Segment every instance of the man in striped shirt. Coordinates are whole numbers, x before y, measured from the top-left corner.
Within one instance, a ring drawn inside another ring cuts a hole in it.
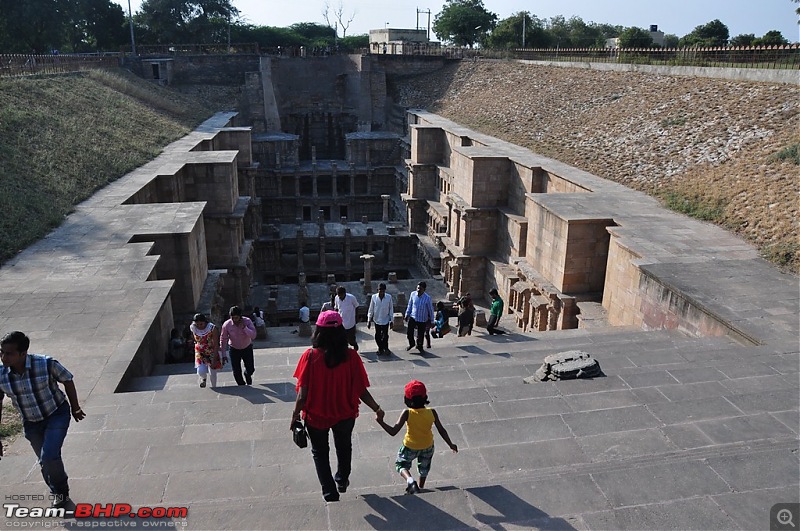
[[[38,457],[42,475],[51,492],[54,507],[63,508],[70,505],[68,479],[61,455],[61,451],[70,421],[70,414],[77,422],[86,417],[79,404],[72,374],[57,361],[49,356],[28,353],[30,340],[24,333],[16,331],[6,334],[0,341],[0,359],[3,365],[0,369],[0,418],[2,418],[2,400],[7,394],[22,416],[24,433]],[[64,392],[58,386],[58,382],[64,386]],[[0,443],[0,458],[2,455],[2,447]]]
[[[426,282],[423,281],[418,283],[416,291],[411,294],[405,315],[405,319],[408,323],[407,337],[409,344],[406,350],[409,351],[416,346],[417,350],[421,353],[424,353],[423,344],[425,333],[433,324],[434,316],[433,304],[430,296],[425,292],[427,287]]]

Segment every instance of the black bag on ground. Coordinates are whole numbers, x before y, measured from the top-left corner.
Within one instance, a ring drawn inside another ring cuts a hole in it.
[[[306,448],[308,444],[307,433],[304,425],[300,420],[296,420],[293,424],[292,428],[292,432],[293,442],[300,448]]]

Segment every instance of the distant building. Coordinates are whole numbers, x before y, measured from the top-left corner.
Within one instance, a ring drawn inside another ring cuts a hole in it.
[[[650,25],[649,32],[654,44],[663,47],[664,45],[664,36],[665,36],[663,32],[658,30],[658,25]]]
[[[429,48],[431,45],[438,46],[438,43],[430,43],[428,37],[427,30],[423,29],[406,29],[387,28],[383,29],[369,30],[370,53],[379,54],[392,54],[397,55],[408,54],[412,54],[421,48]]]
[[[649,34],[654,44],[663,47],[664,45],[664,38],[665,34],[661,31],[659,31],[657,25],[649,25]],[[619,43],[620,41],[618,37],[616,38],[612,38],[606,39],[605,48],[618,48],[620,47]]]

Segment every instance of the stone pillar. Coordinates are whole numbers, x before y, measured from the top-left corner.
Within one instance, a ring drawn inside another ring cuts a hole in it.
[[[373,252],[374,229],[370,228],[367,228],[366,233],[365,252],[369,254]]]
[[[297,261],[298,271],[304,271],[304,255],[303,251],[304,243],[304,234],[302,229],[296,231]]]
[[[324,231],[319,237],[319,250],[320,270],[321,274],[325,274],[326,268],[326,263],[325,240]]]
[[[298,308],[302,307],[304,304],[307,305],[309,301],[309,294],[306,279],[306,275],[304,272],[300,272],[298,276]]]
[[[336,162],[331,162],[331,175],[332,195],[333,199],[337,197],[337,192],[336,188],[337,180],[338,166]]]
[[[451,203],[447,203],[448,209],[448,215],[447,228],[446,233],[448,237],[452,237],[451,222],[452,224],[453,218],[453,207]]]
[[[538,331],[547,331],[548,315],[548,305],[546,301],[543,297],[536,297],[533,305],[535,305],[534,325],[534,329]]]
[[[559,321],[558,330],[564,330],[578,328],[577,310],[578,311],[574,298],[566,298],[562,300],[562,309]]]
[[[469,224],[473,216],[471,211],[465,211],[463,214],[464,230],[463,247],[465,254],[469,254],[470,236],[470,229]]]
[[[371,254],[364,254],[359,257],[364,261],[364,284],[363,291],[365,295],[370,295],[372,292],[371,282],[372,270],[372,262],[375,256]]]
[[[277,303],[278,289],[278,285],[269,285],[269,297],[267,303],[266,314],[266,318],[265,320],[269,322],[272,327],[277,326],[279,322],[278,319],[278,308]]]
[[[477,326],[485,328],[488,325],[485,311],[481,309],[475,311],[475,326]]]
[[[381,199],[383,200],[382,223],[389,223],[389,205],[390,195],[381,195]]]
[[[460,244],[460,238],[461,212],[457,210],[455,211],[456,217],[455,222],[455,238],[454,245],[458,247]]]
[[[559,318],[561,311],[561,302],[558,298],[556,294],[552,293],[551,292],[550,296],[550,303],[548,307],[548,315],[547,330],[558,330],[558,325]]]
[[[295,189],[295,198],[299,198],[301,194],[300,193],[301,186],[300,185],[300,175],[299,175],[296,170],[294,175]]]
[[[352,236],[349,228],[345,229],[344,238],[344,245],[343,254],[345,265],[346,271],[350,272],[351,264],[351,240]]]
[[[395,312],[393,315],[392,331],[397,332],[405,332],[405,327],[404,314],[401,312]]]
[[[456,263],[451,266],[452,279],[451,284],[451,291],[454,292],[457,297],[460,296],[460,288],[461,270],[460,266]]]
[[[386,264],[394,264],[394,253],[395,255],[394,248],[395,248],[394,241],[394,237],[390,234],[386,240],[385,252],[386,256]]]

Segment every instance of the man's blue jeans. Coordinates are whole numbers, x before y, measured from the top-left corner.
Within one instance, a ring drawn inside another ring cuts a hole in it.
[[[69,495],[68,479],[61,456],[61,450],[69,427],[71,415],[69,403],[66,401],[45,419],[37,422],[24,422],[24,433],[31,445],[38,458],[43,478],[49,487],[52,495]]]

